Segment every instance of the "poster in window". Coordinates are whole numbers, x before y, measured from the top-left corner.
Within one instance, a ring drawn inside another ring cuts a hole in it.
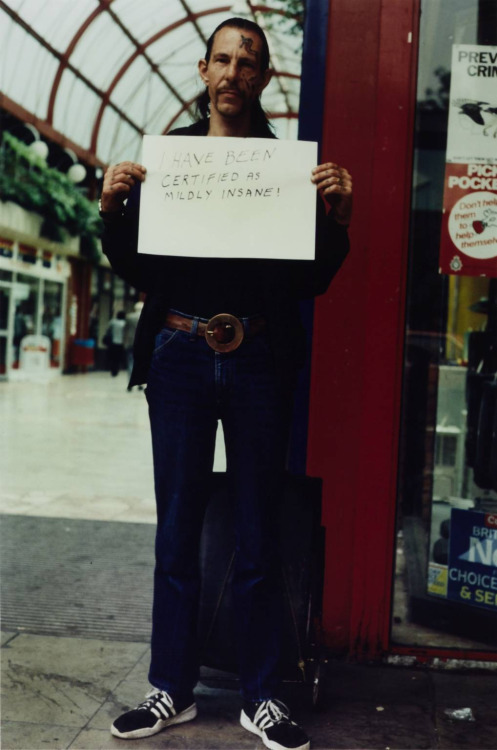
[[[497,612],[497,514],[470,510],[453,509],[451,514],[448,585],[447,597],[455,601]]]
[[[440,248],[440,273],[474,276],[497,276],[497,46],[469,45],[455,44],[452,50],[452,68],[449,110],[443,209]]]

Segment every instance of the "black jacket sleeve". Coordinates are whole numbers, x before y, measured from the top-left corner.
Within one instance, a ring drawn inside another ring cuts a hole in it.
[[[298,299],[307,299],[325,293],[330,283],[340,268],[349,251],[349,241],[347,228],[337,223],[330,212],[327,215],[322,199],[317,196],[316,223],[315,261],[294,261],[292,270],[295,295]]]
[[[140,185],[136,185],[131,191],[127,202],[121,214],[103,216],[104,229],[101,239],[103,252],[107,257],[114,271],[129,284],[140,291],[147,293],[153,291],[159,277],[163,277],[167,270],[167,259],[163,256],[156,256],[137,253],[138,236],[138,222]]]

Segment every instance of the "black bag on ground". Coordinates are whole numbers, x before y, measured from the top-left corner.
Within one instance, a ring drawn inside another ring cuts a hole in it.
[[[316,656],[316,643],[321,616],[324,556],[324,530],[321,524],[321,480],[313,478],[287,475],[280,518],[282,568],[281,573],[285,604],[284,611],[282,662],[284,679],[303,679],[306,661]],[[201,662],[204,666],[234,672],[238,671],[233,618],[231,584],[235,553],[233,519],[233,504],[228,492],[226,474],[213,474],[213,487],[205,519],[201,542],[200,562],[202,582],[199,615],[199,642],[201,646]]]

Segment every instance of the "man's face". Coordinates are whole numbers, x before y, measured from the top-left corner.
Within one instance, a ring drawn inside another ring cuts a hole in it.
[[[250,31],[227,26],[220,29],[215,36],[209,61],[201,60],[199,64],[199,71],[202,79],[207,86],[211,105],[219,114],[227,118],[237,118],[243,116],[250,111],[252,105],[270,80],[270,71],[261,72],[261,54],[262,42],[257,34]]]

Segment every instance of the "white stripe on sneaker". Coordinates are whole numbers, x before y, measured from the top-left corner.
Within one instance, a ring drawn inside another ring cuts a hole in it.
[[[268,750],[310,750],[310,741],[305,732],[294,722],[290,718],[290,713],[287,707],[280,700],[275,699],[264,701],[257,707],[252,720],[246,710],[242,710],[240,718],[241,725],[250,732],[259,736]]]
[[[136,709],[127,712],[119,717],[111,726],[111,734],[122,739],[137,739],[147,737],[155,734],[170,726],[190,721],[196,717],[197,713],[196,703],[194,703],[178,712],[175,708],[170,697],[167,693],[154,689]]]
[[[156,704],[156,708],[161,712],[162,716],[166,719],[171,717],[177,714],[172,705],[164,705],[163,701],[159,699]]]

